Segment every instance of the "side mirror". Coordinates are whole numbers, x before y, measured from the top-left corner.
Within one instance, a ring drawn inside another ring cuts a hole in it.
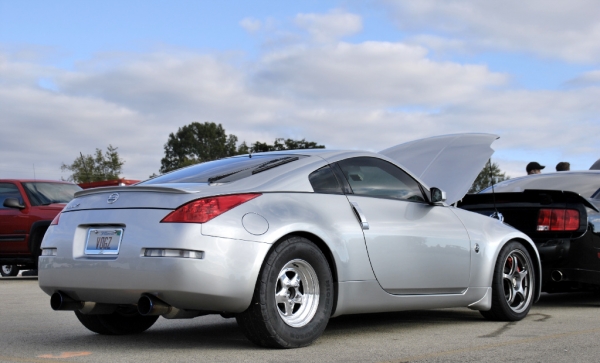
[[[431,193],[430,200],[432,204],[438,204],[442,203],[446,201],[446,193],[442,190],[438,188],[433,187],[430,191]]]
[[[17,198],[12,198],[8,197],[10,198],[6,198],[3,203],[3,206],[9,208],[23,209],[26,207],[22,204],[21,204]]]

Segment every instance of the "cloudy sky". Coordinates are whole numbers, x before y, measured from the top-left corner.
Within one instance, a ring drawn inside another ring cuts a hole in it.
[[[524,175],[527,162],[536,160],[552,171],[559,161],[570,161],[573,169],[588,169],[600,154],[600,2],[596,0],[481,1],[477,0],[364,1],[284,1],[106,0],[93,2],[74,0],[0,0],[0,178],[68,178],[59,165],[113,144],[125,161],[123,177],[141,180],[158,171],[168,134],[193,121],[218,123],[241,140],[271,142],[277,137],[313,140],[331,149],[364,149],[376,151],[414,139],[450,133],[482,132],[499,134],[493,158],[512,177]]]

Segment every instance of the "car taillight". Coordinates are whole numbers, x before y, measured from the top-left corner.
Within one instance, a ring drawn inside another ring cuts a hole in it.
[[[580,220],[579,211],[570,209],[540,209],[538,216],[537,231],[574,231],[579,228]]]
[[[51,222],[50,225],[58,225],[61,213],[58,213]]]
[[[221,196],[204,198],[192,201],[179,207],[161,220],[161,223],[204,223],[240,205],[261,195],[256,192],[251,194],[241,194]]]

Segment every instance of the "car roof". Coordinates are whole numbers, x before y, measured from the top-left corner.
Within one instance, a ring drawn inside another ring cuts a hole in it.
[[[600,170],[585,170],[581,171],[566,171],[536,174],[513,178],[506,180],[494,185],[494,192],[520,192],[526,189],[533,189],[556,190],[573,191],[587,198],[589,198],[600,189]],[[491,193],[493,188],[489,187],[480,192],[483,193]]]

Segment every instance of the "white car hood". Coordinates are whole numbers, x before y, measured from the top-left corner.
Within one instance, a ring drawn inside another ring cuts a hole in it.
[[[405,167],[430,187],[436,187],[446,192],[446,203],[453,204],[462,198],[468,191],[474,181],[494,152],[490,145],[500,137],[494,134],[473,133],[438,136],[404,143],[378,152],[396,161]]]

